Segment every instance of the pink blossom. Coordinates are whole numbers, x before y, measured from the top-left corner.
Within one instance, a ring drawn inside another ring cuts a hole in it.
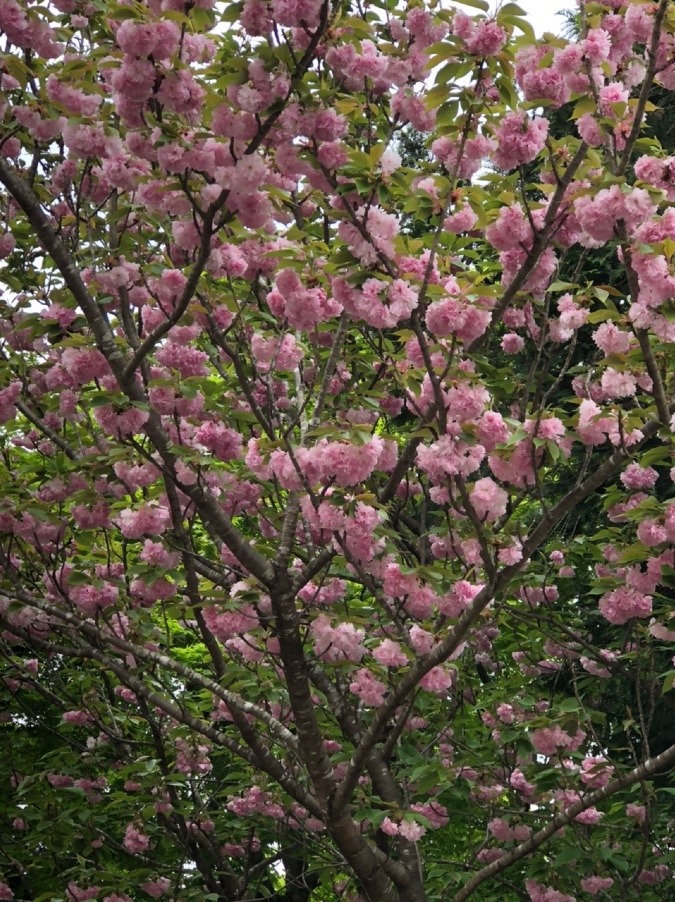
[[[399,826],[399,834],[411,842],[417,842],[426,832],[426,828],[417,822],[403,820]]]
[[[516,333],[510,332],[504,335],[501,342],[501,346],[503,351],[508,354],[516,354],[523,350],[525,343],[524,339]]]
[[[152,541],[148,538],[144,543],[139,559],[144,562],[156,567],[164,569],[170,569],[179,565],[181,555],[177,552],[169,552],[162,543]]]
[[[620,398],[629,397],[635,395],[637,386],[636,378],[630,373],[617,371],[612,368],[608,368],[603,374],[601,380],[601,386],[606,395],[611,398]]]
[[[207,774],[211,772],[213,765],[209,757],[212,748],[206,744],[191,743],[182,739],[178,739],[176,743],[177,750],[176,761],[176,768],[179,772],[187,774]]]
[[[652,597],[627,586],[618,588],[613,591],[602,596],[599,603],[600,612],[609,622],[615,625],[621,625],[636,617],[641,618],[648,617],[652,611]]]
[[[233,798],[227,805],[228,810],[239,816],[245,817],[258,813],[278,820],[285,816],[282,806],[274,801],[270,793],[254,785],[248,789],[239,797]]]
[[[83,888],[72,882],[67,885],[66,894],[69,902],[88,902],[88,901],[96,898],[100,892],[100,888],[98,886],[94,886]]]
[[[383,179],[387,180],[402,164],[402,159],[399,153],[392,148],[388,147],[381,156],[379,164],[380,173],[382,173]]]
[[[664,880],[672,873],[667,864],[660,864],[653,868],[641,870],[637,878],[638,882],[645,885],[655,885]]]
[[[95,116],[103,97],[95,94],[87,94],[74,87],[60,82],[55,75],[50,75],[47,79],[46,86],[49,99],[73,115],[87,117]]]
[[[133,854],[141,854],[148,850],[150,846],[150,841],[148,837],[140,832],[133,824],[129,824],[126,829],[123,844],[127,850]]]
[[[434,483],[442,483],[448,475],[453,476],[459,475],[463,477],[469,476],[479,467],[482,460],[485,456],[485,448],[479,444],[472,445],[445,434],[437,441],[426,447],[422,446],[418,449],[417,458],[419,467],[426,472]]]
[[[600,350],[607,355],[616,354],[627,354],[632,344],[632,338],[631,334],[620,329],[613,323],[608,321],[599,326],[595,331],[593,335],[593,340]]]
[[[477,217],[470,206],[467,204],[445,219],[443,225],[446,230],[452,233],[457,234],[469,231],[474,227],[477,221]]]
[[[561,750],[565,750],[574,751],[579,747],[585,738],[585,734],[581,731],[577,731],[576,735],[572,736],[566,732],[558,725],[540,728],[532,731],[529,734],[530,741],[537,752],[542,755],[548,756],[552,756]]]
[[[464,142],[461,158],[460,153],[462,147],[457,137],[442,136],[433,141],[431,149],[434,155],[445,167],[450,174],[456,172],[460,178],[469,179],[479,170],[483,161],[496,148],[496,142],[483,135],[478,135]]]
[[[641,825],[645,823],[647,811],[646,806],[644,805],[633,803],[629,803],[626,807],[626,812],[627,816],[634,818],[637,823]]]
[[[654,486],[658,478],[658,472],[650,467],[644,467],[635,462],[630,464],[622,474],[620,480],[627,489],[637,491],[648,490]]]
[[[449,594],[443,597],[438,599],[437,605],[440,612],[452,617],[459,617],[463,612],[473,601],[483,588],[483,584],[472,584],[465,580],[458,580],[454,584]]]
[[[465,344],[469,344],[484,334],[490,322],[492,314],[490,310],[468,301],[460,297],[447,297],[434,302],[427,308],[426,319],[427,327],[438,336],[448,336],[453,334]]]
[[[395,254],[394,241],[399,231],[399,223],[395,216],[373,205],[365,212],[360,209],[356,210],[355,214],[362,222],[368,237],[366,238],[356,226],[348,222],[341,222],[338,229],[340,236],[349,246],[351,251],[365,266],[376,263],[380,254],[390,258]]]
[[[117,523],[123,535],[129,539],[138,539],[146,535],[161,535],[169,525],[170,519],[170,512],[166,509],[150,503],[135,509],[124,509],[117,516]]]
[[[478,517],[492,523],[505,514],[508,501],[508,493],[497,485],[489,476],[476,481],[470,492],[471,503]]]
[[[426,803],[415,803],[410,806],[412,811],[420,814],[427,818],[431,825],[432,829],[439,829],[445,826],[449,821],[447,809],[437,801],[433,799]]]
[[[362,644],[365,634],[365,630],[356,628],[351,623],[345,622],[333,627],[327,614],[321,614],[311,623],[310,630],[315,640],[314,645],[314,650],[316,654],[329,663],[344,661],[359,662],[365,653],[365,648]]]
[[[96,379],[104,377],[110,373],[109,365],[103,354],[94,348],[84,348],[80,349],[68,348],[62,352],[60,362],[70,377],[72,386],[82,386]]]
[[[246,633],[258,625],[258,618],[252,605],[241,605],[238,609],[233,611],[217,607],[208,606],[203,609],[204,619],[210,631],[224,643],[235,637]]]
[[[598,756],[585,758],[581,764],[582,772],[580,778],[582,782],[590,788],[597,789],[604,787],[609,781],[614,769],[603,756]]]
[[[622,105],[627,103],[629,96],[629,91],[621,84],[617,82],[611,82],[599,88],[599,105],[604,116],[616,117],[614,105]]]
[[[67,711],[62,714],[62,719],[64,723],[72,725],[81,726],[87,725],[93,721],[93,717],[89,712],[81,710],[76,710],[72,711]]]
[[[500,122],[494,132],[498,147],[492,152],[492,158],[496,166],[507,171],[534,160],[544,147],[548,131],[549,121],[540,116],[530,117],[525,112],[512,112],[506,114]]]
[[[613,885],[614,881],[611,877],[604,878],[597,876],[591,876],[581,880],[581,885],[585,892],[589,893],[591,895],[595,895],[598,893],[608,889]]]
[[[497,219],[489,225],[485,231],[485,236],[492,246],[501,251],[509,250],[522,244],[531,243],[533,236],[531,227],[520,204],[513,204],[509,206],[500,207]]]
[[[571,896],[558,891],[551,887],[547,887],[529,878],[525,883],[531,902],[575,902],[575,898]]]
[[[195,441],[213,453],[216,458],[222,461],[229,461],[240,457],[242,452],[242,436],[234,430],[220,423],[208,421],[198,427],[194,435]]]
[[[534,793],[536,787],[531,783],[528,782],[520,769],[514,770],[509,779],[509,783],[512,788],[526,796]]]
[[[140,884],[141,889],[153,898],[159,898],[163,895],[168,892],[171,887],[171,882],[168,878],[162,877],[158,877],[154,879]]]
[[[575,822],[577,822],[589,826],[597,825],[603,818],[603,813],[594,807],[589,807],[583,811],[574,818]]]
[[[173,342],[169,342],[156,353],[157,360],[164,366],[178,371],[183,379],[192,376],[205,376],[208,372],[207,366],[208,356],[205,352]]]
[[[603,444],[606,440],[609,432],[613,427],[613,422],[611,418],[602,415],[602,410],[594,401],[587,399],[582,399],[579,410],[579,421],[577,429],[578,434],[583,443],[592,445]]]
[[[494,818],[489,821],[487,826],[489,831],[495,838],[501,842],[510,842],[513,838],[513,831],[509,824],[503,818]]]
[[[74,779],[68,775],[63,774],[49,773],[47,775],[47,779],[51,786],[55,788],[61,788],[73,786]]]
[[[444,696],[452,685],[457,672],[444,670],[440,665],[431,669],[419,682],[420,687],[440,696]]]
[[[365,705],[378,707],[383,704],[387,688],[385,684],[375,678],[373,674],[366,668],[360,668],[354,675],[354,679],[349,687],[350,691],[359,697]]]
[[[668,540],[668,532],[665,527],[661,525],[651,518],[647,518],[640,523],[637,530],[637,536],[640,542],[649,547],[656,546],[665,542]]]
[[[432,635],[416,624],[410,628],[410,634],[411,642],[415,651],[419,654],[428,654],[435,645],[435,640]]]
[[[608,59],[611,47],[610,37],[608,33],[601,28],[593,28],[588,31],[585,39],[581,41],[581,47],[586,58],[594,65]]]
[[[500,413],[493,411],[486,411],[479,419],[476,426],[476,432],[479,442],[485,447],[486,451],[490,452],[499,444],[505,443],[509,435],[509,427]]]
[[[390,639],[384,639],[372,653],[374,659],[383,666],[392,667],[404,666],[408,663],[408,659],[398,643]]]
[[[140,433],[149,418],[149,412],[132,405],[120,410],[108,404],[104,404],[95,408],[93,412],[94,417],[105,432],[117,438],[126,438]]]
[[[87,617],[95,617],[98,612],[118,602],[119,592],[118,586],[108,583],[104,583],[100,585],[86,585],[74,586],[69,593],[71,599],[78,609]]]
[[[385,817],[380,826],[381,831],[386,835],[390,836],[394,836],[399,834],[399,825],[391,820],[389,817]]]
[[[117,43],[124,52],[134,56],[141,57],[153,56],[159,59],[167,59],[177,51],[180,38],[180,28],[173,22],[166,19],[161,19],[146,24],[127,19],[120,24],[116,34]]]

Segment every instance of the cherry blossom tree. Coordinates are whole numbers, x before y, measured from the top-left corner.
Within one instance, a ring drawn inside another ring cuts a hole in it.
[[[675,158],[654,138],[655,102],[675,90],[675,10],[668,0],[581,1],[578,37],[537,39],[516,3],[331,0],[4,0],[0,5],[0,275],[4,286],[0,327],[0,652],[2,666],[0,899],[129,902],[142,899],[415,902],[442,900],[664,899],[673,865],[673,802],[666,776],[675,763],[672,591],[675,575],[673,347],[675,340]],[[568,105],[572,113],[560,138],[550,133],[548,114]],[[419,160],[398,151],[412,128],[425,144]],[[596,254],[611,255],[614,279],[597,279]]]

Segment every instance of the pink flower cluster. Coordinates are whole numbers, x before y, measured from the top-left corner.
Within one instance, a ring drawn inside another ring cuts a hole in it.
[[[526,882],[526,888],[530,898],[531,902],[575,902],[575,898],[571,896],[558,891],[551,887],[545,886],[529,878]]]
[[[613,878],[609,877],[604,878],[594,875],[581,879],[581,885],[583,890],[593,896],[599,893],[609,889],[613,886],[614,882]]]
[[[279,318],[285,318],[291,327],[303,331],[308,331],[314,328],[318,323],[327,321],[341,312],[342,307],[336,299],[329,299],[320,287],[306,288],[295,271],[290,269],[284,269],[277,274],[274,287],[267,297],[267,302],[272,313]]]
[[[407,665],[409,661],[407,656],[403,651],[398,643],[390,639],[383,639],[380,643],[372,652],[373,658],[380,664],[387,667],[398,667]]]
[[[601,408],[592,400],[584,398],[581,402],[579,409],[579,419],[576,431],[580,439],[584,444],[595,445],[603,444],[608,438],[615,445],[622,443],[629,447],[634,444],[642,438],[642,434],[638,429],[628,433],[623,432],[619,425],[618,419],[615,413],[604,414]]]
[[[387,685],[376,679],[374,675],[366,668],[360,668],[353,676],[354,678],[349,687],[350,691],[361,699],[366,706],[378,707],[382,705],[387,691]]]
[[[207,421],[199,426],[194,432],[194,439],[197,443],[213,453],[217,459],[226,462],[239,458],[242,453],[242,437],[237,431],[219,422]]]
[[[377,552],[382,551],[384,542],[377,534],[377,530],[380,525],[380,515],[375,508],[360,501],[356,503],[353,514],[347,514],[341,509],[328,502],[321,502],[316,510],[306,495],[301,503],[303,515],[311,531],[314,541],[326,544],[333,543],[335,548],[341,552],[343,542],[349,553],[359,562],[366,563],[371,561]],[[335,537],[335,532],[341,536],[341,543]]]
[[[128,539],[139,539],[146,535],[156,536],[162,534],[168,526],[171,518],[170,513],[167,509],[156,504],[150,503],[135,509],[124,509],[117,516],[117,523],[123,536]]]
[[[385,817],[380,826],[381,831],[389,836],[395,836],[399,835],[411,842],[416,842],[424,836],[426,832],[426,828],[417,822],[409,820],[403,820],[399,822],[392,821],[389,817]]]
[[[593,341],[602,352],[606,355],[622,355],[628,353],[633,343],[633,338],[631,333],[622,330],[613,323],[609,321],[599,326],[595,331],[593,335]]]
[[[438,484],[443,484],[448,476],[458,476],[467,477],[477,470],[486,454],[485,448],[480,444],[472,444],[452,435],[444,435],[427,447],[421,446],[417,452],[417,462],[420,469],[427,473],[432,482]]]
[[[248,789],[239,797],[235,797],[227,803],[227,809],[238,816],[247,817],[259,814],[278,820],[284,818],[284,811],[281,805],[273,801],[271,795],[260,787],[254,785]]]
[[[659,158],[645,155],[636,160],[634,167],[636,178],[666,193],[666,199],[670,202],[675,201],[675,157]]]
[[[600,756],[591,756],[584,759],[581,764],[582,771],[580,779],[584,784],[593,789],[598,789],[604,787],[609,781],[614,771],[614,767],[608,763],[604,757]]]
[[[484,135],[477,135],[466,140],[462,146],[457,137],[442,136],[434,140],[431,147],[432,152],[449,173],[456,174],[460,178],[468,180],[480,169],[483,163],[496,149],[496,142]]]
[[[446,595],[437,599],[437,605],[438,609],[441,613],[454,618],[459,617],[473,601],[484,587],[482,583],[473,584],[465,580],[457,580],[453,585],[451,591]]]
[[[359,662],[366,651],[363,641],[366,631],[348,622],[339,623],[334,627],[329,616],[323,613],[311,622],[310,631],[314,639],[314,652],[325,661],[329,663],[336,663],[342,661]]]
[[[277,372],[294,371],[304,356],[303,350],[298,344],[294,336],[288,332],[279,339],[275,338],[266,338],[257,333],[251,338],[251,353],[259,372],[264,374],[272,369]]]
[[[530,740],[537,753],[549,757],[555,755],[561,751],[574,751],[579,748],[585,738],[586,734],[580,730],[573,736],[564,731],[558,724],[552,726],[535,729],[529,733]]]
[[[259,623],[258,617],[253,606],[249,604],[240,605],[238,610],[231,611],[218,607],[208,606],[203,609],[204,620],[209,629],[221,642],[225,642],[236,637],[244,634],[258,627]]]
[[[502,818],[494,818],[488,822],[488,830],[498,841],[503,842],[512,842],[510,841],[522,842],[528,839],[532,831],[529,826],[522,824],[518,824],[512,827],[507,821]]]
[[[470,492],[471,504],[479,518],[492,523],[505,514],[508,500],[508,493],[497,485],[489,476],[476,481]]]
[[[360,227],[351,222],[343,221],[339,224],[338,231],[341,239],[347,244],[354,255],[363,265],[369,266],[377,263],[379,255],[392,259],[395,255],[395,246],[394,242],[399,232],[399,223],[396,217],[376,206],[363,209],[359,208],[354,211],[355,218],[359,219]]]
[[[141,883],[140,887],[142,890],[153,898],[159,898],[168,892],[171,887],[171,881],[165,877],[157,877],[155,879]]]
[[[606,620],[615,625],[621,625],[634,618],[641,618],[648,617],[652,612],[652,597],[643,593],[632,587],[624,586],[602,596],[599,602],[599,610]]]
[[[179,738],[176,741],[176,769],[180,772],[186,774],[207,774],[211,772],[213,765],[209,756],[212,748],[209,745],[192,742]]]
[[[147,851],[150,846],[150,840],[148,836],[140,832],[133,824],[129,824],[126,829],[123,844],[126,849],[133,854],[141,854]]]
[[[507,171],[533,161],[544,147],[548,133],[549,124],[547,119],[539,116],[530,117],[526,112],[512,112],[505,115],[494,130],[494,136],[497,143],[496,149],[492,152],[491,157],[496,166]]]
[[[472,299],[462,296],[455,280],[450,278],[444,286],[449,296],[432,302],[428,307],[425,319],[427,328],[438,337],[455,336],[467,346],[485,333],[492,318],[491,308],[493,300],[484,296]]]
[[[463,40],[469,53],[484,58],[494,56],[500,51],[506,42],[507,36],[503,28],[496,21],[484,20],[477,21],[460,11],[456,11],[452,20],[452,33]]]
[[[344,442],[331,442],[324,438],[311,448],[296,448],[292,455],[280,449],[273,451],[267,465],[263,460],[256,440],[250,440],[246,459],[247,466],[260,478],[267,479],[273,474],[283,488],[300,490],[303,486],[303,479],[311,486],[325,480],[335,481],[337,485],[345,487],[363,482],[375,470],[389,471],[394,467],[397,457],[397,450],[395,442],[375,436],[361,445]]]
[[[574,214],[583,232],[579,237],[579,241],[583,246],[598,247],[612,239],[617,221],[623,220],[631,234],[655,212],[656,204],[647,190],[640,188],[634,188],[625,194],[617,184],[609,188],[600,190],[593,195],[581,194],[574,202]]]
[[[349,285],[344,279],[335,279],[333,283],[333,297],[350,315],[353,320],[362,320],[375,328],[392,328],[409,317],[418,304],[418,294],[408,283],[401,279],[396,279],[391,283],[378,279],[367,279],[359,290]]]

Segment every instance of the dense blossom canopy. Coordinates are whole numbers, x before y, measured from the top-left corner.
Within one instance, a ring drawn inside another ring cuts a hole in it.
[[[675,7],[666,0],[581,0],[575,38],[536,37],[517,4],[410,0],[1,0],[0,5],[0,650],[2,666],[0,899],[137,902],[143,899],[416,902],[439,900],[666,899],[674,864],[672,791],[663,776],[675,763],[673,726],[675,529],[673,349],[675,345],[675,155],[660,124],[675,89]]]

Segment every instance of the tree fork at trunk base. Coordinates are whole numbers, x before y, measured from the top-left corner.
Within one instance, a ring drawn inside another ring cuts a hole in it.
[[[349,815],[345,813],[336,819],[329,818],[328,825],[330,833],[340,852],[356,876],[360,889],[370,902],[424,902],[426,895],[417,875],[411,875],[400,862],[389,859],[378,849],[370,845],[360,832]]]

